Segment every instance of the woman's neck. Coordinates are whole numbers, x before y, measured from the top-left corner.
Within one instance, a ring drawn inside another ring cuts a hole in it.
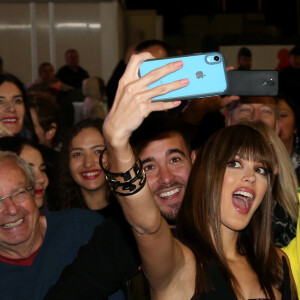
[[[291,139],[283,141],[282,141],[289,155],[290,154],[291,154],[293,150],[294,145],[293,138],[291,138]]]
[[[94,190],[92,191],[81,188],[81,192],[83,196],[85,202],[88,208],[92,210],[97,210],[101,209],[105,207],[109,204],[109,202],[107,198],[107,192],[106,187],[102,187],[97,190]]]
[[[238,256],[239,256],[236,245],[238,236],[239,233],[235,231],[229,229],[222,225],[221,226],[221,235],[223,251],[227,260],[233,260]]]

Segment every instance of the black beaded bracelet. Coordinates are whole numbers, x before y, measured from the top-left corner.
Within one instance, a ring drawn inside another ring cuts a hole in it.
[[[117,195],[125,196],[129,196],[135,194],[141,190],[144,186],[146,182],[146,176],[141,160],[138,158],[133,166],[128,170],[124,172],[116,173],[111,172],[106,169],[103,164],[103,155],[107,149],[105,148],[101,153],[99,159],[99,163],[101,167],[105,174],[106,179],[112,192]]]

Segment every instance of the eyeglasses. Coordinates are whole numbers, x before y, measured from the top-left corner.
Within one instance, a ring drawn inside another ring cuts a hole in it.
[[[34,187],[26,187],[10,195],[0,198],[0,211],[4,206],[5,201],[7,198],[11,198],[12,201],[16,204],[20,203],[28,199],[28,195],[33,188]]]

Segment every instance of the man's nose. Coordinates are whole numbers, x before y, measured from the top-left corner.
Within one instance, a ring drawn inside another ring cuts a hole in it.
[[[261,119],[260,114],[261,113],[257,110],[254,110],[252,114],[252,121],[257,121]]]
[[[162,183],[168,184],[168,183],[172,182],[173,178],[174,180],[174,175],[171,171],[168,166],[161,166],[159,170],[159,182]]]
[[[5,199],[3,204],[2,203],[3,209],[3,211],[6,213],[4,214],[11,215],[16,215],[18,210],[16,205],[12,199],[13,198],[9,197]]]

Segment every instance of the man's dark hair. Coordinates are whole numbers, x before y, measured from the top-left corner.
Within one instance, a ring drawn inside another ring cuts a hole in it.
[[[250,49],[246,47],[242,47],[242,49],[241,47],[238,53],[238,57],[241,56],[248,57],[252,57],[252,54]]]
[[[73,52],[74,51],[78,53],[78,51],[76,49],[72,48],[68,49],[67,49],[64,54],[65,56],[66,57],[69,52]]]
[[[30,109],[34,109],[37,115],[38,121],[41,127],[46,131],[50,130],[53,126],[53,123],[56,124],[56,132],[51,142],[53,147],[57,146],[61,141],[62,135],[61,137],[62,131],[62,118],[63,118],[61,110],[54,97],[46,93],[41,93],[35,92],[37,93],[28,93],[29,107]]]
[[[38,68],[38,70],[39,76],[41,74],[42,70],[44,67],[50,65],[51,66],[53,65],[49,62],[44,62],[40,64]]]
[[[187,148],[190,153],[191,149],[191,141],[196,130],[195,126],[185,122],[181,118],[174,116],[163,116],[154,114],[147,117],[138,129],[134,131],[130,139],[132,145],[138,154],[146,144],[151,141],[157,139],[164,134],[170,132],[177,132],[182,136]]]

